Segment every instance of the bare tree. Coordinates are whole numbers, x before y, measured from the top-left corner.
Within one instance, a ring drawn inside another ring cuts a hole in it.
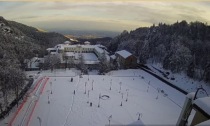
[[[60,57],[59,59],[59,55],[49,55],[45,58],[44,62],[43,66],[44,64],[44,68],[48,69],[48,68],[52,69],[50,70],[53,71],[55,67],[59,65],[61,62]]]

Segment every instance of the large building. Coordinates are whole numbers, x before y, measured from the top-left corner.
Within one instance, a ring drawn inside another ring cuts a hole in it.
[[[57,55],[60,59],[62,65],[71,63],[75,64],[79,64],[80,60],[80,57],[83,57],[84,63],[85,64],[90,66],[94,66],[98,64],[99,64],[100,61],[99,60],[101,57],[105,55],[107,60],[109,61],[110,58],[109,57],[105,47],[101,45],[89,45],[89,42],[86,42],[86,45],[79,45],[81,44],[75,45],[69,45],[69,43],[68,42],[64,42],[64,44],[59,44],[57,45],[53,48],[48,48],[47,51],[52,55]]]

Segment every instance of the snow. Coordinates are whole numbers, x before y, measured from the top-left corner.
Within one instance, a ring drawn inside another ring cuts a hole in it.
[[[115,52],[120,55],[124,58],[126,58],[132,55],[131,53],[125,50],[123,50]]]
[[[85,45],[89,45],[91,43],[89,41],[85,41],[84,43]]]
[[[115,59],[116,59],[116,56],[115,55],[111,55],[110,58]]]
[[[204,98],[199,98],[194,101],[194,105],[195,104],[205,112],[209,115],[210,115],[210,97],[202,97]]]
[[[72,42],[66,41],[65,40],[64,44],[70,44]]]
[[[141,70],[126,70],[112,71],[104,75],[94,75],[98,72],[93,70],[92,75],[83,75],[80,77],[80,72],[75,69],[69,70],[56,70],[55,72],[43,71],[35,82],[42,81],[37,87],[35,91],[28,96],[28,100],[13,122],[14,126],[27,123],[31,126],[39,126],[39,117],[41,120],[41,124],[45,126],[67,126],[71,125],[76,126],[100,126],[109,124],[109,118],[111,115],[110,122],[111,125],[175,125],[177,121],[185,99],[185,95],[163,83],[151,75]],[[2,126],[11,121],[11,117],[4,120],[0,123]],[[101,99],[99,104],[99,94],[109,96],[109,98]],[[139,121],[138,119],[138,113],[142,114]],[[71,78],[73,78],[73,82],[69,82]],[[26,115],[31,115],[31,120],[29,116],[23,116]],[[33,87],[35,87],[37,83],[34,83]],[[92,102],[92,107],[90,106],[90,102]],[[49,99],[50,103],[48,103],[48,95]],[[30,110],[34,107],[34,111]],[[30,72],[31,75],[34,72]],[[43,93],[41,90],[43,87]],[[86,94],[84,93],[86,88]],[[89,97],[87,96],[89,91]],[[35,102],[37,99],[37,105]],[[75,89],[75,96],[74,92]]]
[[[97,46],[96,45],[95,49],[97,52],[102,54],[104,51],[104,50],[100,48]]]
[[[86,64],[98,64],[99,62],[99,61],[95,54],[94,53],[78,53],[70,52],[66,52],[65,55],[69,57],[73,57],[73,59],[77,59],[73,61],[76,63],[77,63],[79,58],[79,55],[81,54],[83,57],[85,65]],[[64,60],[62,55],[59,55],[60,59],[61,59],[61,63],[65,63],[67,61]]]
[[[83,57],[86,62],[86,60],[93,61],[98,61],[98,59],[94,53],[82,53]]]
[[[47,48],[46,50],[48,51],[55,50],[55,48]]]
[[[165,70],[163,69],[161,64],[148,64],[147,66],[156,74],[162,77],[168,81],[184,90],[189,93],[192,92],[196,92],[198,88],[203,87],[206,91],[209,95],[210,93],[210,85],[207,83],[203,81],[195,80],[191,78],[190,78],[184,73],[173,73],[169,70]],[[170,74],[168,76],[169,79],[164,78],[162,74],[155,69],[156,68],[164,72],[164,73],[169,72]],[[175,80],[171,80],[171,78],[175,78]]]

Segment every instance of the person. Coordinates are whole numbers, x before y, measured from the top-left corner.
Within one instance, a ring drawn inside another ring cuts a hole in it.
[[[74,91],[74,96],[75,94],[75,89]]]
[[[71,78],[71,82],[73,82],[73,78]]]

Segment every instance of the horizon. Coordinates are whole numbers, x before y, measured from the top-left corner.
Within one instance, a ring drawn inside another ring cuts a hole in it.
[[[160,23],[172,24],[184,20],[188,22],[192,22],[197,21],[205,23],[210,24],[210,17],[207,15],[210,15],[210,1],[200,1],[194,0],[192,1],[186,0],[183,2],[179,1],[177,2],[170,0],[169,1],[159,0],[156,1],[152,0],[147,1],[141,0],[140,1],[134,0],[128,1],[130,0],[114,0],[110,1],[100,0],[99,1],[93,0],[88,1],[86,0],[74,1],[76,0],[65,0],[57,1],[59,0],[54,0],[50,2],[47,0],[39,0],[35,2],[34,0],[11,0],[7,1],[0,1],[0,15],[4,17],[5,19],[14,21],[48,31],[62,32],[80,31],[87,32],[94,31],[92,32],[101,31],[112,32],[116,34],[121,32],[125,30],[129,31],[134,30],[140,27],[148,27],[153,25],[153,24],[157,25]]]

